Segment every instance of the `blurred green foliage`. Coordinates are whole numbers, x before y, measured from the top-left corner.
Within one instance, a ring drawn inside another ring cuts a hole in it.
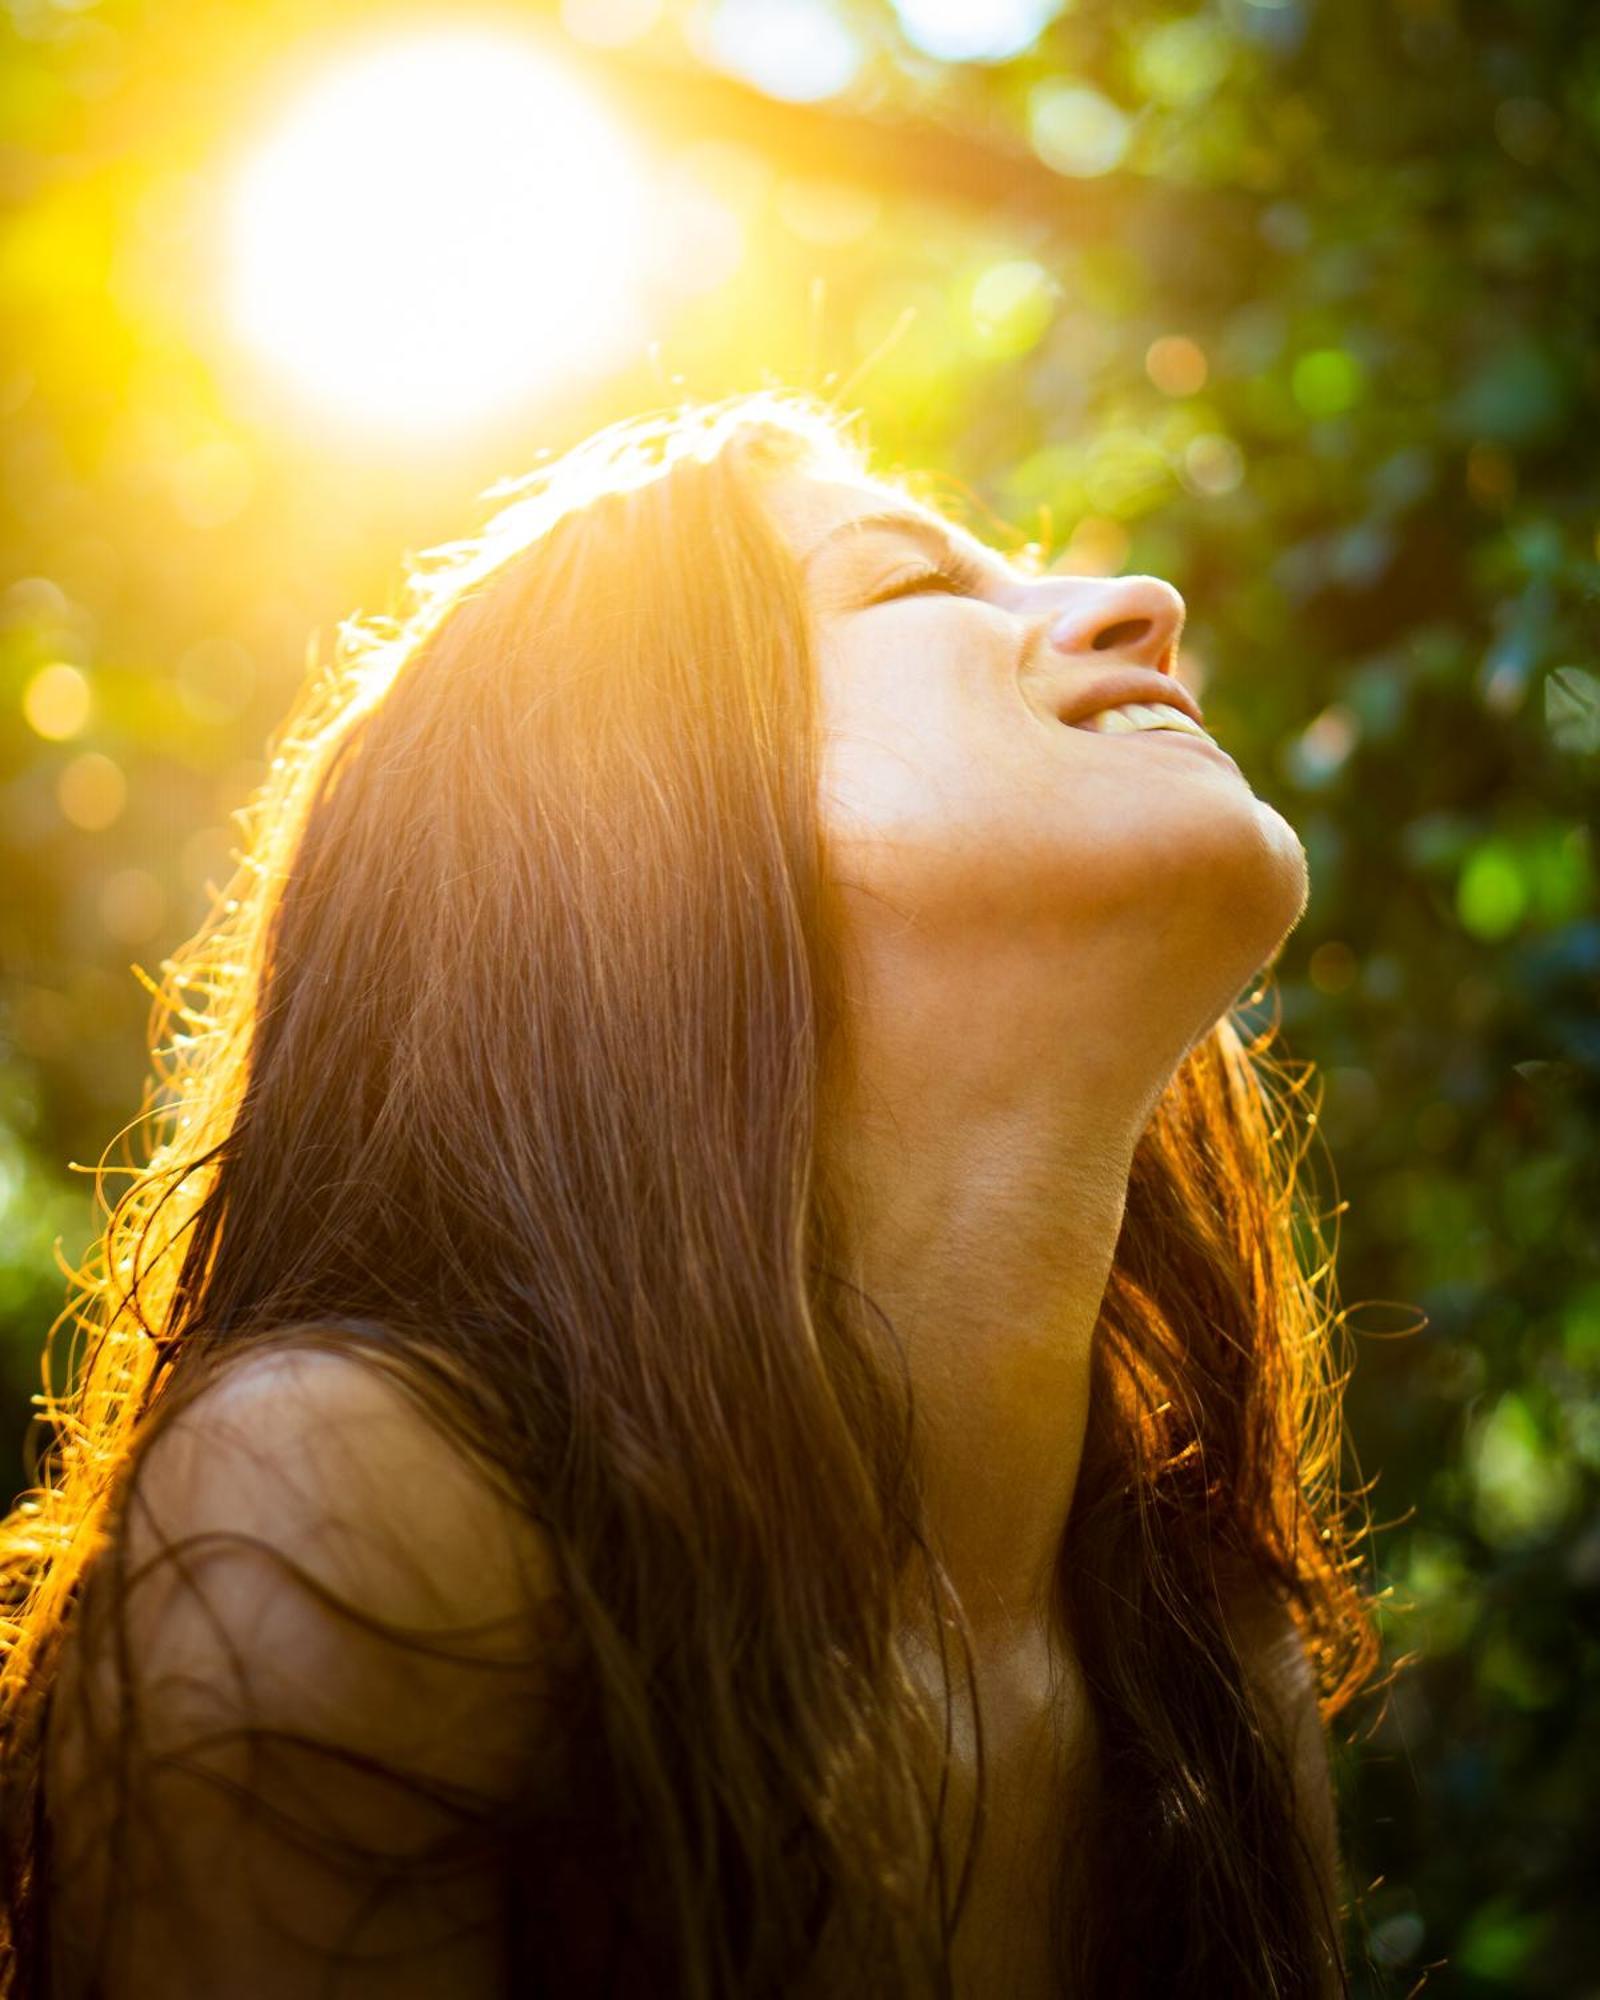
[[[198,922],[312,633],[391,600],[400,553],[461,533],[479,489],[621,412],[781,379],[845,395],[893,461],[947,472],[987,523],[1064,544],[1083,567],[1167,575],[1190,603],[1185,662],[1218,733],[1306,839],[1314,897],[1277,970],[1288,1049],[1322,1066],[1325,1198],[1340,1201],[1340,1272],[1358,1359],[1348,1410],[1379,1527],[1371,1548],[1392,1659],[1413,1658],[1341,1760],[1359,1993],[1600,1995],[1592,1868],[1600,1846],[1600,1260],[1596,1260],[1600,959],[1593,825],[1600,729],[1600,16],[1576,0],[1224,0],[1179,12],[1149,0],[949,7],[765,0],[754,44],[738,7],[583,1],[485,14],[574,63],[662,158],[716,190],[739,250],[641,324],[633,360],[599,381],[545,386],[489,426],[427,446],[330,430],[262,386],[231,348],[214,300],[212,181],[274,91],[348,31],[414,28],[418,11],[279,4],[167,11],[128,0],[11,0],[0,115],[10,213],[0,254],[6,587],[0,601],[0,1385],[18,1438],[61,1287],[50,1246],[81,1254],[93,1217],[67,1161],[92,1162],[138,1106],[145,1002],[128,962],[152,967]],[[828,56],[823,83],[756,61],[780,16]]]

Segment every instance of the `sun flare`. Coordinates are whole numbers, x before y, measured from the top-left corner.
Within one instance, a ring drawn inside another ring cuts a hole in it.
[[[602,368],[636,341],[640,171],[625,137],[581,89],[535,49],[501,33],[436,32],[385,46],[347,61],[316,80],[238,169],[229,204],[228,301],[234,324],[248,347],[332,415],[417,431],[470,423],[561,377]]]

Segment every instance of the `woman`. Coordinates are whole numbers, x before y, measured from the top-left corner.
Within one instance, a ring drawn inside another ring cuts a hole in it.
[[[352,629],[284,732],[238,878],[174,973],[157,1030],[161,1146],[113,1211],[77,1306],[89,1338],[36,1491],[6,1529],[5,1787],[11,1991],[129,1995],[1317,1995],[1340,1990],[1337,1860],[1321,1720],[1369,1675],[1375,1647],[1341,1524],[1335,1391],[1281,1078],[1227,1012],[1297,919],[1306,891],[1299,841],[1207,739],[1174,672],[1182,600],[1155,579],[1052,576],[987,550],[870,463],[842,421],[801,398],[767,393],[605,432],[531,478],[485,532],[420,570],[407,619]]]

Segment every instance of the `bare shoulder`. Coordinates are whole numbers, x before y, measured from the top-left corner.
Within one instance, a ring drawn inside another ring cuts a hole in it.
[[[346,1750],[491,1791],[516,1785],[521,1751],[535,1747],[535,1716],[547,1695],[561,1608],[549,1538],[487,1461],[456,1435],[411,1375],[363,1356],[326,1347],[281,1345],[231,1360],[151,1426],[131,1465],[109,1543],[90,1576],[79,1626],[78,1663],[100,1710],[136,1702],[153,1752],[228,1729],[310,1734]]]
[[[1343,1895],[1337,1818],[1326,1727],[1321,1714],[1317,1673],[1289,1606],[1260,1579],[1236,1580],[1223,1596],[1225,1618],[1265,1729],[1283,1761],[1310,1889],[1328,1914],[1327,1930],[1335,1934]],[[1326,1969],[1330,1991],[1338,1990],[1336,1965],[1331,1961]]]
[[[242,2000],[310,1990],[353,1941],[375,1956],[342,1990],[396,2000],[502,1990],[496,1827],[540,1793],[551,1745],[548,1626],[555,1572],[545,1535],[506,1482],[439,1417],[428,1390],[360,1356],[322,1348],[283,1345],[232,1360],[152,1424],[131,1465],[121,1508],[70,1628],[51,1702],[45,1785],[54,1845],[52,1936],[62,1995],[157,2000],[226,1991]]]
[[[152,1435],[131,1480],[124,1526],[130,1570],[157,1558],[180,1537],[196,1538],[196,1557],[232,1538],[279,1552],[318,1583],[376,1618],[422,1630],[464,1627],[514,1619],[553,1597],[556,1576],[547,1535],[489,1466],[441,1421],[416,1383],[393,1366],[344,1348],[276,1343],[228,1363]]]
[[[1254,1579],[1238,1582],[1225,1593],[1223,1603],[1229,1629],[1254,1688],[1286,1716],[1303,1716],[1308,1701],[1315,1711],[1317,1699],[1316,1676],[1297,1625],[1287,1604],[1263,1583]]]
[[[1248,1683],[1277,1746],[1282,1750],[1298,1788],[1304,1786],[1303,1808],[1320,1807],[1324,1793],[1331,1799],[1325,1728],[1321,1718],[1316,1673],[1297,1624],[1287,1604],[1261,1581],[1249,1580],[1235,1584],[1223,1595],[1224,1615]]]

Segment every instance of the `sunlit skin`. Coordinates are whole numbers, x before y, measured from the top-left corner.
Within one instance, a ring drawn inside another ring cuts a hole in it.
[[[937,586],[885,604],[872,599],[933,566],[928,549],[903,532],[834,530],[905,500],[873,488],[790,475],[771,494],[782,533],[808,565],[824,731],[823,824],[846,904],[859,1085],[823,1138],[850,1177],[866,1287],[892,1318],[909,1351],[933,1528],[976,1631],[992,1749],[1036,1718],[1060,1635],[1050,1632],[1049,1577],[1073,1495],[1087,1413],[1091,1339],[1115,1246],[1136,1139],[1185,1050],[1219,1018],[1294,925],[1306,898],[1305,854],[1294,832],[1225,757],[1180,734],[1101,736],[1058,719],[1064,698],[1124,665],[1173,674],[1185,605],[1172,586],[1150,577],[1030,576],[958,534],[985,569],[976,595]]]

